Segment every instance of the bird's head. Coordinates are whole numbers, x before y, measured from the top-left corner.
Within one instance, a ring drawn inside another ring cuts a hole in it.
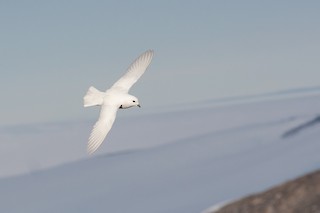
[[[132,96],[132,98],[131,102],[133,106],[136,106],[141,107],[139,103],[139,101],[136,97]]]
[[[141,107],[138,100],[135,96],[129,95],[128,95],[124,101],[122,103],[120,107],[120,109],[124,109],[129,108],[135,106]]]

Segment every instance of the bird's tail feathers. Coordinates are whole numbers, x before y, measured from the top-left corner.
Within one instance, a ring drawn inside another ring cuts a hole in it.
[[[100,91],[92,86],[88,89],[88,90],[86,94],[83,99],[84,101],[84,107],[97,106],[102,105],[103,101],[103,98],[105,93]]]

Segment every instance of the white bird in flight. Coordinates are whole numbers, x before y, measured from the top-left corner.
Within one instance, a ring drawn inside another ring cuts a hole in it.
[[[114,122],[116,115],[118,109],[124,109],[136,106],[140,107],[138,99],[134,96],[127,93],[133,85],[143,74],[151,62],[153,55],[153,50],[148,50],[139,56],[129,67],[126,73],[105,92],[102,92],[91,86],[84,97],[84,107],[95,106],[101,106],[100,116],[98,120],[95,124],[89,138],[87,149],[88,153],[91,154],[97,150],[104,140],[111,128]]]

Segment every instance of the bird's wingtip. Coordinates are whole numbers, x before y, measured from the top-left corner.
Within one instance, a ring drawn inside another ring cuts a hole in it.
[[[87,150],[87,154],[91,156],[92,154],[93,156],[93,153],[97,150],[90,147],[88,147]]]

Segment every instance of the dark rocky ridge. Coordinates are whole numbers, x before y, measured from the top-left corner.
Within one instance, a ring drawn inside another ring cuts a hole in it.
[[[217,213],[320,213],[320,170],[288,182],[261,193],[250,196],[229,204],[214,212]]]

